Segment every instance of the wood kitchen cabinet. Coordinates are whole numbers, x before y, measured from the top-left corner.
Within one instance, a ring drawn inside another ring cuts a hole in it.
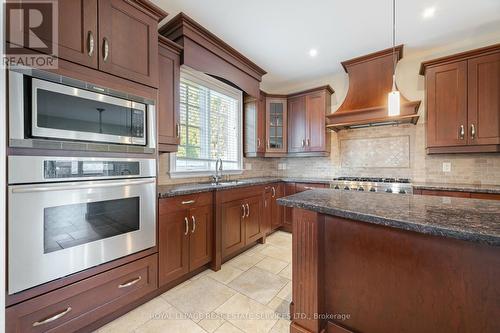
[[[221,262],[228,259],[265,236],[265,226],[266,222],[265,211],[265,186],[251,186],[247,187],[218,191],[216,194],[216,230],[221,230],[215,234],[221,234],[220,245],[220,249],[216,250],[218,258],[215,260]]]
[[[305,191],[315,189],[327,188],[328,186],[327,184],[317,183],[288,183],[288,182],[284,184],[284,196],[288,196]],[[288,207],[284,207],[284,212],[283,225],[282,229],[288,232],[292,232],[293,212],[293,208]]]
[[[305,154],[309,156],[324,156],[330,154],[330,133],[326,128],[326,114],[330,112],[331,98],[333,91],[330,86],[325,86],[302,92],[288,96],[288,136],[289,140],[288,147],[288,152],[293,155],[298,154],[298,155]]]
[[[271,199],[270,203],[271,211],[271,229],[274,230],[279,228],[283,225],[284,211],[284,207],[278,204],[276,200],[284,196],[284,183],[278,183],[271,186]]]
[[[182,196],[166,199],[160,199],[159,208],[159,283],[160,287],[183,276],[188,273],[210,262],[212,258],[212,246],[213,222],[212,193],[203,193],[191,195]]]
[[[258,99],[251,96],[246,96],[244,102],[244,152],[246,157],[255,157],[264,156],[266,149],[266,97],[265,93],[261,91]]]
[[[152,87],[158,87],[158,34],[157,30],[158,22],[168,14],[147,0],[73,0],[71,1],[58,1],[58,43],[52,47],[57,48],[58,57],[77,64],[89,67]],[[38,32],[42,41],[53,44],[51,31]]]
[[[164,37],[159,36],[159,63],[158,67],[159,71],[158,106],[158,149],[160,153],[169,152],[177,152],[180,141],[180,55],[182,51],[182,47]]]
[[[492,46],[425,62],[421,66],[420,74],[425,75],[427,119],[427,150],[428,154],[439,153],[500,152],[500,44]]]
[[[266,100],[266,128],[265,132],[266,138],[266,156],[273,157],[278,157],[286,155],[287,151],[287,102],[286,97],[271,95],[267,95]]]
[[[496,193],[487,193],[473,192],[459,191],[439,190],[415,189],[412,194],[419,195],[425,195],[440,196],[451,197],[468,198],[488,200],[500,200],[500,194]]]

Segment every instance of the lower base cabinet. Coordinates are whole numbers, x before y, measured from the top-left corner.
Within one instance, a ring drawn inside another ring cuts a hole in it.
[[[6,309],[6,332],[13,333],[42,332],[73,332],[86,329],[85,327],[154,291],[157,287],[157,255],[155,254],[102,273],[13,306]]]
[[[413,191],[413,194],[425,195],[440,196],[451,197],[468,198],[488,200],[500,200],[500,193],[485,193],[471,192],[457,191],[439,190],[435,190],[417,189]]]
[[[288,196],[305,191],[315,189],[327,188],[328,186],[327,184],[317,183],[284,183],[284,196]],[[285,207],[284,210],[284,217],[283,230],[288,232],[292,232],[293,212],[293,208]]]
[[[204,193],[200,194],[182,196],[166,199],[160,199],[159,206],[159,284],[160,287],[179,278],[192,271],[208,263],[212,260],[213,235],[213,222],[212,193]]]

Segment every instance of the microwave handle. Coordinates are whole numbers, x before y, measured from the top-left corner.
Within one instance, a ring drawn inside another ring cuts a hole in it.
[[[23,193],[40,192],[53,191],[87,189],[104,188],[122,186],[147,184],[154,183],[155,179],[147,178],[149,179],[133,180],[127,180],[108,182],[98,182],[100,183],[92,182],[93,183],[86,182],[79,184],[71,183],[67,183],[63,185],[59,184],[51,185],[52,184],[43,185],[39,185],[16,187],[12,187],[12,193]]]

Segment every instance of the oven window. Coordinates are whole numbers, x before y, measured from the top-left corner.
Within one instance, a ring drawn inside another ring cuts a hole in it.
[[[115,236],[139,230],[140,215],[139,208],[140,201],[139,197],[112,200],[89,203],[75,204],[45,208],[44,211],[44,253],[48,253]]]
[[[37,88],[37,126],[43,128],[92,133],[99,134],[130,137],[144,137],[144,111],[105,102],[106,101],[93,100]],[[80,138],[83,140],[89,140],[89,138]]]

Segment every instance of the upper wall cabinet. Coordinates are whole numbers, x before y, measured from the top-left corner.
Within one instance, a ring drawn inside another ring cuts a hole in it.
[[[313,156],[328,155],[330,152],[330,134],[326,127],[326,114],[330,111],[332,88],[327,86],[314,89],[289,96],[288,101],[288,154],[300,156],[315,155]]]
[[[266,124],[266,98],[265,93],[261,92],[258,99],[250,96],[249,95],[245,96],[244,105],[244,117],[245,129],[244,134],[245,138],[244,143],[244,152],[246,157],[251,157],[264,156],[266,149],[265,150],[266,136],[265,132]]]
[[[180,102],[179,98],[180,72],[180,55],[183,48],[165,37],[159,36],[159,64],[158,68],[159,78],[158,101],[158,141],[159,152],[176,152],[178,144],[180,143]]]
[[[286,154],[287,150],[287,100],[286,98],[269,95],[266,98],[266,155],[272,157],[278,157]]]
[[[153,87],[158,87],[158,59],[157,26],[159,21],[168,14],[147,0],[73,0],[71,1],[58,1],[58,42],[54,46],[60,58],[81,65],[97,69],[130,80]],[[48,43],[53,43],[50,30],[41,33],[41,39]]]
[[[105,0],[99,0],[99,45],[101,46],[99,62],[99,68],[106,72],[144,84],[157,87],[158,77],[158,35],[157,30],[158,18],[142,8],[137,8],[137,3],[146,3],[142,1]]]
[[[492,46],[425,62],[422,64],[420,73],[425,76],[426,88],[427,132],[427,150],[428,154],[437,153],[500,152],[500,44]]]

